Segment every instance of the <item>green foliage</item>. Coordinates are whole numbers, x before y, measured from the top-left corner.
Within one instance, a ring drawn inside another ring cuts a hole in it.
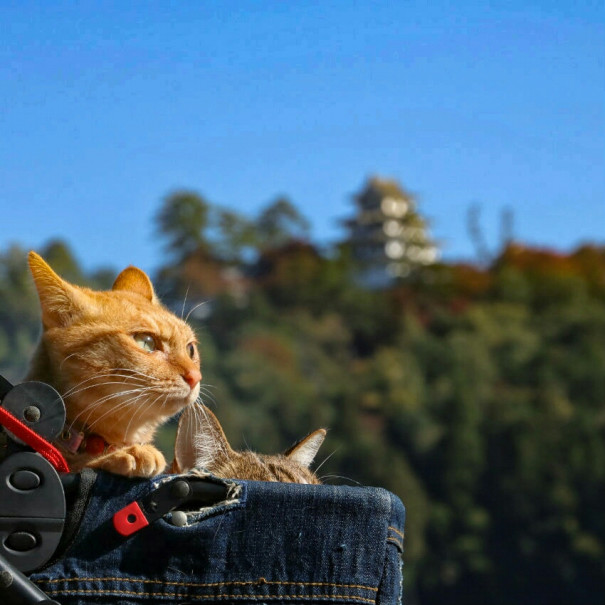
[[[292,240],[302,240],[307,239],[309,232],[310,226],[307,220],[303,217],[295,206],[286,197],[279,197],[262,210],[256,221],[256,228],[260,245],[262,249],[270,249],[280,247]]]
[[[208,225],[209,206],[202,196],[192,191],[178,191],[166,197],[156,217],[156,227],[159,235],[166,239],[168,249],[182,256],[195,250],[200,247],[206,247],[205,231]]]
[[[26,251],[17,246],[13,246],[0,255],[0,373],[10,380],[18,380],[25,371],[28,358],[33,350],[33,346],[39,330],[38,324],[36,296],[32,285],[28,279],[28,272],[26,260]]]
[[[262,214],[258,221],[219,211],[222,225],[214,239],[205,238],[206,206],[195,197],[166,200],[161,224],[178,261],[163,268],[155,285],[180,312],[187,292],[186,309],[209,300],[207,318],[191,314],[201,342],[204,400],[215,408],[233,444],[268,452],[280,451],[319,426],[330,428],[319,473],[327,481],[382,485],[399,495],[407,506],[406,551],[406,587],[409,603],[601,603],[605,568],[605,347],[605,249],[587,246],[567,256],[511,245],[490,268],[442,264],[427,268],[412,280],[382,291],[363,290],[352,279],[354,268],[345,245],[327,254],[293,236],[300,233],[283,224],[279,216],[291,217],[286,207]],[[14,380],[24,366],[38,334],[38,308],[22,249],[14,247],[0,254],[0,371]],[[62,271],[89,284],[68,250],[60,241],[47,250]],[[173,425],[159,438],[168,454],[174,431]],[[195,211],[191,222],[177,211],[181,202]],[[111,271],[93,276],[109,285]],[[264,244],[256,236],[265,229]]]
[[[86,281],[82,272],[67,243],[60,240],[51,240],[41,252],[46,260],[53,268],[56,272],[69,282],[82,285]]]
[[[253,222],[240,214],[229,210],[217,210],[215,219],[219,233],[219,239],[216,245],[216,250],[219,256],[228,262],[241,264],[245,262],[251,251],[258,247],[258,235]]]

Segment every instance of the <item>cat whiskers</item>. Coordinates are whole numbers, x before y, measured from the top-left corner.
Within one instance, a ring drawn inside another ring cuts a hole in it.
[[[76,352],[73,353],[67,356],[63,359],[59,365],[59,370],[61,370],[63,366],[64,363],[71,358],[79,354]]]
[[[86,414],[83,424],[87,425],[89,429],[91,428],[101,420],[110,414],[114,414],[123,408],[129,406],[149,391],[152,387],[139,387],[126,391],[121,391],[107,395],[96,400],[92,403],[84,408],[81,412],[74,417],[69,428],[72,428],[79,418]],[[117,405],[113,406],[99,417],[92,422],[89,422],[95,410],[107,402],[117,398],[123,397],[129,395],[134,395],[123,401],[120,401]]]
[[[187,322],[192,313],[200,307],[208,303],[208,301],[202,301],[193,307],[188,313],[184,321]]]
[[[113,372],[108,373],[98,374],[88,378],[73,386],[62,394],[63,399],[82,392],[90,388],[92,388],[106,384],[127,384],[129,380],[139,381],[143,385],[148,382],[141,378],[124,374],[117,374]],[[122,378],[125,380],[119,381],[94,382],[104,378]],[[92,383],[87,386],[83,386],[88,383]]]
[[[321,468],[340,448],[336,448],[336,449],[326,456],[322,462],[313,470],[316,475]]]
[[[89,412],[89,413],[85,420],[86,420],[85,424],[90,431],[99,421],[111,414],[115,414],[117,411],[129,406],[132,402],[132,400],[126,400],[128,401],[121,402],[116,406],[105,412],[101,416],[90,422],[90,417],[93,410],[85,410]]]
[[[363,484],[351,478],[343,476],[335,475],[325,475],[319,478],[322,482],[326,479],[342,479],[358,486],[362,486]]]
[[[130,428],[138,413],[144,410],[147,406],[154,407],[159,398],[163,395],[167,398],[167,394],[161,393],[149,404],[148,402],[144,402],[136,406],[131,415],[125,431],[124,430],[124,435],[129,435]],[[136,397],[131,403],[136,403],[140,397]]]
[[[129,411],[129,421],[123,433],[124,437],[129,435],[131,426],[136,417],[143,411],[148,408],[149,403],[146,399],[140,403],[136,403],[143,397],[149,393],[150,389],[142,389],[142,390],[126,400],[121,402],[88,424],[88,428],[91,429],[99,422],[108,415],[117,413],[125,408],[134,408]],[[155,403],[162,395],[162,393],[155,398],[151,404],[152,407]]]
[[[202,397],[202,395],[204,396],[216,405],[217,403],[215,398],[213,394],[209,390],[210,388],[214,388],[213,385],[204,384],[200,384],[200,389],[198,397],[196,403],[204,404]]]
[[[190,286],[188,284],[183,302],[180,318],[183,319],[184,314],[186,305],[187,298]]]
[[[132,370],[125,368],[115,368],[110,371],[95,375],[88,378],[73,386],[62,394],[64,399],[80,394],[85,391],[91,389],[111,385],[127,385],[135,387],[139,389],[147,386],[150,380],[157,381],[160,379],[147,375],[137,370]],[[102,380],[108,378],[121,378],[124,380]],[[124,394],[129,391],[123,390],[118,393]]]
[[[124,381],[106,381],[104,382],[91,384],[85,387],[83,387],[77,390],[63,395],[63,399],[65,400],[69,398],[80,394],[88,390],[102,386],[115,385],[127,385],[128,383]],[[129,385],[134,386],[138,389],[141,388],[145,388],[143,384],[139,385]],[[124,390],[122,390],[117,392],[118,394],[128,392]]]
[[[155,381],[161,380],[158,377],[146,374],[138,370],[133,369],[129,368],[113,368],[110,372],[116,373],[120,372],[130,377],[143,379]]]

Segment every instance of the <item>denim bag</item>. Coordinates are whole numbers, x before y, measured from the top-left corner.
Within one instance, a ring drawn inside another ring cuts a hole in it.
[[[125,507],[146,497],[174,475],[162,476],[152,479],[130,479],[107,473],[87,470],[82,473],[79,492],[71,501],[67,528],[55,559],[29,576],[43,591],[63,605],[102,603],[110,605],[127,605],[157,603],[247,602],[252,603],[334,603],[394,605],[402,602],[402,561],[405,508],[397,497],[382,488],[276,483],[202,478],[226,488],[227,497],[216,505],[167,514],[128,536],[119,535],[114,526],[113,516]]]

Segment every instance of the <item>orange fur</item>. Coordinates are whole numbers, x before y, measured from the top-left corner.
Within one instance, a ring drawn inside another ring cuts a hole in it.
[[[152,476],[164,470],[165,461],[162,455],[151,443],[157,427],[181,409],[197,399],[201,377],[195,335],[189,326],[160,304],[147,275],[136,267],[128,267],[119,275],[110,291],[95,291],[70,284],[59,277],[38,254],[30,252],[29,263],[41,304],[43,330],[41,340],[33,357],[27,379],[48,382],[64,397],[67,413],[67,426],[99,435],[112,446],[113,451],[97,457],[84,453],[66,454],[73,471],[88,466],[130,476]],[[141,343],[147,339],[156,349],[149,352]]]

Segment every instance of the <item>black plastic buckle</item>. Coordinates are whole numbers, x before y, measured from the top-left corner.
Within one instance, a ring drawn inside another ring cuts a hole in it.
[[[8,430],[0,428],[7,440],[4,458],[0,463],[0,554],[21,572],[30,572],[47,562],[58,547],[63,531],[66,515],[65,493],[60,476],[51,464],[41,455],[32,451]],[[1,405],[46,439],[53,439],[64,424],[65,412],[64,403],[56,391],[47,384],[36,382],[27,382],[13,387],[7,379],[1,378],[0,384]]]
[[[3,438],[0,454],[0,601],[2,605],[57,604],[46,595],[22,573],[32,571],[47,562],[56,551],[63,533],[66,515],[66,501],[62,479],[48,460],[33,451],[8,430],[0,427],[0,434]],[[0,374],[0,405],[45,439],[52,440],[65,422],[65,406],[58,393],[51,386],[38,382],[24,383],[14,386]]]
[[[227,498],[228,490],[227,486],[216,483],[199,478],[180,476],[163,484],[145,497],[138,501],[134,501],[113,515],[113,524],[117,532],[123,536],[129,536],[172,511],[187,503],[195,503],[200,506],[211,506],[223,501]]]

